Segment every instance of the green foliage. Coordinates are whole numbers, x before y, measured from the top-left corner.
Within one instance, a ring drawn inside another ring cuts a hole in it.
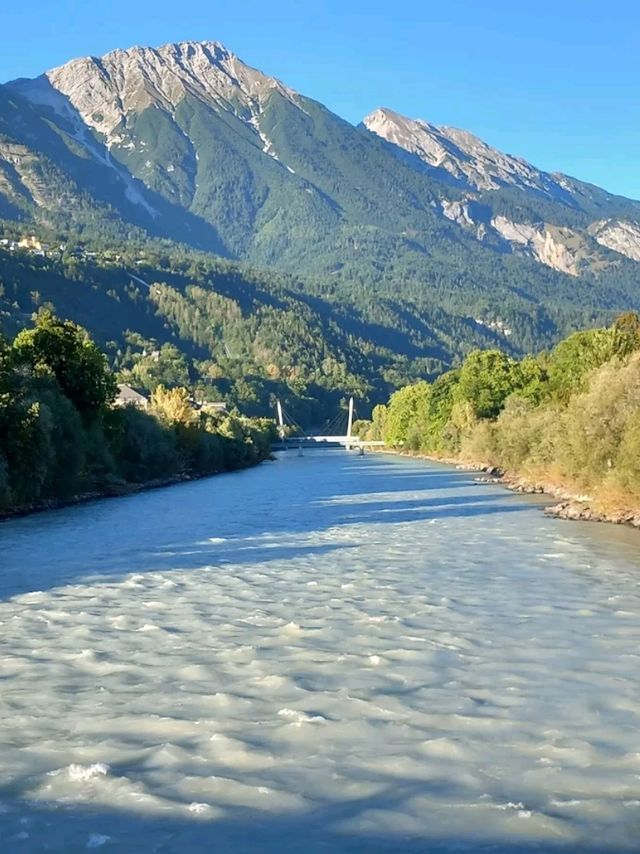
[[[546,368],[541,359],[531,356],[525,356],[518,365],[518,369],[519,375],[518,380],[519,386],[516,391],[517,395],[521,398],[535,405],[539,404],[548,392],[548,373]]]
[[[454,288],[449,273],[439,267],[419,282],[403,272],[401,286],[394,275],[369,276],[356,264],[331,276],[319,268],[305,279],[235,264],[164,241],[118,240],[100,233],[65,234],[40,228],[35,231],[48,246],[65,245],[65,251],[44,256],[0,250],[0,328],[12,336],[24,326],[37,302],[89,329],[122,380],[150,394],[158,384],[198,388],[198,399],[219,399],[252,415],[272,414],[274,398],[279,397],[298,421],[310,426],[333,416],[342,398],[355,393],[363,410],[385,400],[395,388],[423,379],[428,381],[461,362],[471,350],[501,347],[512,359],[529,349],[551,346],[560,336],[584,325],[613,320],[609,305],[634,305],[632,294],[601,292],[606,308],[591,308],[573,284],[563,293],[549,281],[540,297],[504,281],[493,279],[490,287],[475,281],[468,267],[456,268]],[[485,324],[501,318],[513,330],[508,339]],[[370,252],[382,251],[368,231],[356,239]],[[6,224],[5,235],[15,237],[35,230],[31,225],[20,232]]]
[[[401,389],[392,395],[387,408],[376,409],[376,425],[361,425],[363,435],[372,435],[383,423],[386,442],[413,450],[458,454],[515,472],[523,472],[594,493],[602,504],[615,507],[639,506],[640,496],[640,318],[632,313],[618,318],[610,328],[575,333],[559,344],[549,356],[527,357],[518,362],[498,350],[472,352],[458,371],[444,374],[431,385],[423,383]]]
[[[615,354],[615,338],[613,328],[577,332],[558,344],[551,353],[548,362],[549,390],[560,399],[566,401],[574,391],[584,387],[589,374],[606,362]]]
[[[635,312],[627,312],[617,317],[613,325],[613,352],[618,356],[623,358],[640,349],[640,316]]]
[[[255,463],[269,455],[272,426],[266,421],[252,421],[235,414],[222,419],[193,411],[185,389],[158,390],[164,404],[161,417],[129,407],[110,409],[116,382],[101,353],[81,328],[46,311],[38,315],[34,328],[20,332],[9,346],[0,338],[0,509],[25,506],[47,499],[60,499],[87,491],[109,491],[119,484],[170,478],[175,475],[208,474]]]
[[[108,368],[106,359],[85,331],[72,322],[59,320],[46,308],[37,315],[35,327],[18,334],[11,348],[11,359],[18,370],[25,369],[44,374],[51,373],[57,381],[62,392],[82,414],[95,413],[112,401],[116,393],[115,378]]]
[[[0,511],[8,507],[10,502],[10,488],[8,472],[8,464],[5,455],[0,451]]]
[[[386,406],[383,405],[379,405],[373,408],[370,433],[365,436],[375,441],[383,441],[386,430],[386,424],[388,416],[388,410]]]
[[[126,383],[150,393],[160,385],[168,387],[185,386],[190,386],[190,375],[188,361],[185,355],[174,344],[166,343],[156,348],[150,342],[149,349],[145,349],[141,352],[130,351],[130,368],[123,368],[120,372],[121,379]],[[130,342],[136,336],[129,336]]]
[[[39,497],[46,479],[51,451],[51,445],[46,429],[47,420],[39,403],[29,401],[22,392],[15,397],[4,391],[0,396],[0,444],[6,463],[5,479],[8,485],[6,489],[10,500],[19,503],[27,501],[33,497]]]
[[[424,443],[425,450],[440,452],[453,450],[452,445],[455,440],[449,428],[453,411],[460,371],[456,370],[442,375],[433,384],[430,397],[428,415],[426,423],[423,427]]]
[[[160,421],[133,407],[126,407],[117,413],[117,428],[118,456],[120,463],[120,473],[125,481],[136,483],[171,476],[178,473],[180,465],[174,432],[165,428]]]
[[[521,386],[521,376],[517,362],[499,350],[472,351],[465,360],[459,374],[455,395],[457,400],[469,402],[475,418],[493,418],[499,413],[507,397]]]
[[[394,393],[391,397],[387,408],[384,431],[384,441],[394,446],[407,446],[417,450],[420,444],[420,433],[421,427],[427,421],[431,390],[430,386],[424,381],[415,385],[406,387]]]

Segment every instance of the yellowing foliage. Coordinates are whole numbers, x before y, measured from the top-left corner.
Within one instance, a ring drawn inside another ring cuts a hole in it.
[[[151,409],[161,419],[170,424],[178,424],[189,425],[195,423],[197,415],[190,402],[188,391],[182,387],[168,389],[162,385],[158,385],[151,397]]]

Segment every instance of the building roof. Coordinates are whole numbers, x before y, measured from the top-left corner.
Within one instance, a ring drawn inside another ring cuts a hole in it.
[[[205,401],[205,402],[196,402],[196,408],[206,413],[211,414],[225,415],[228,412],[226,402],[213,402]]]
[[[143,405],[147,406],[148,399],[143,395],[136,391],[128,385],[121,382],[118,386],[118,393],[114,402],[118,405],[127,405],[131,404],[140,406]]]

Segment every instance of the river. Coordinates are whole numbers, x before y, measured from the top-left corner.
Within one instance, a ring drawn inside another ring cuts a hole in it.
[[[471,475],[422,461],[378,455],[357,457],[338,450],[297,455],[291,452],[252,470],[5,522],[0,525],[0,844],[3,853],[48,851],[193,852],[594,852],[640,852],[640,534],[608,526],[547,519],[535,500],[474,482]]]

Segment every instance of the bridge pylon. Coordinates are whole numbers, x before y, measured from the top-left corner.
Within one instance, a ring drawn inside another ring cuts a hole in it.
[[[286,432],[285,427],[282,407],[281,403],[278,398],[276,402],[277,407],[278,427],[278,431],[281,441],[284,441]]]
[[[349,400],[348,420],[346,438],[348,443],[352,437],[352,433],[354,412],[354,399],[352,395]],[[350,450],[351,448],[350,444],[347,444],[345,449]]]
[[[349,400],[346,435],[336,434],[336,422],[345,415],[342,411],[330,421],[326,428],[327,435],[316,433],[308,433],[283,410],[280,400],[276,400],[277,423],[280,445],[285,450],[289,447],[297,448],[298,456],[303,456],[303,448],[331,448],[342,447],[349,451],[356,450],[360,455],[364,455],[365,448],[382,447],[386,443],[379,441],[363,440],[353,434],[353,428],[355,412],[355,402],[353,396]],[[287,422],[296,428],[296,434],[287,436]],[[335,429],[331,433],[331,427]]]

